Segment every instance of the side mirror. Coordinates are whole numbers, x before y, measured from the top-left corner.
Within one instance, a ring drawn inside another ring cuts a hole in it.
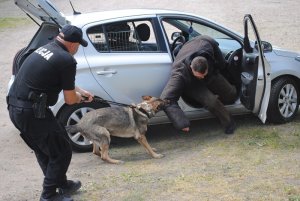
[[[269,52],[271,52],[272,51],[272,47],[271,43],[265,41],[261,41],[262,47],[264,53]],[[257,42],[255,42],[255,49],[259,49],[257,47]]]
[[[271,52],[272,51],[272,47],[271,43],[265,41],[261,41],[263,47],[262,47],[264,52]]]

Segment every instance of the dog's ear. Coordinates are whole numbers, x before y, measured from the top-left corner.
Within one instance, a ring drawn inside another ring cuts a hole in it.
[[[146,101],[150,100],[152,97],[153,96],[142,96],[142,99]]]

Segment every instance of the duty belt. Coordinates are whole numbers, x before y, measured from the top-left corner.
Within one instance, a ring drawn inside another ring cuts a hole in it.
[[[8,104],[14,106],[28,109],[32,108],[33,102],[32,102],[28,100],[24,100],[16,98],[16,97],[9,96],[7,97],[8,99]]]

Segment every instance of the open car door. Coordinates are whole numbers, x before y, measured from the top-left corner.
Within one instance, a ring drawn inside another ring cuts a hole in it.
[[[39,28],[30,42],[27,46],[23,48],[15,55],[13,63],[13,75],[15,76],[19,70],[24,60],[34,51],[38,48],[54,40],[56,36],[57,36],[59,32],[59,28],[66,24],[65,18],[55,7],[49,0],[14,0],[16,5],[22,10],[26,13],[26,15],[39,25]],[[37,23],[33,17],[37,18],[43,22],[42,24]],[[14,81],[12,79],[11,83]]]
[[[249,110],[250,110],[260,118],[263,123],[265,123],[267,117],[266,114],[270,95],[271,81],[270,77],[271,69],[269,64],[264,55],[264,50],[255,24],[250,14],[244,16],[244,30],[245,34],[244,39],[244,43],[243,56],[241,76],[242,83],[241,92],[241,101],[244,106]]]
[[[36,17],[38,19],[44,22],[51,22],[56,24],[62,27],[62,26],[66,24],[66,20],[62,13],[60,13],[56,7],[52,4],[50,0],[36,0],[32,1],[26,0],[14,0],[15,4],[22,10],[33,20],[32,16]]]

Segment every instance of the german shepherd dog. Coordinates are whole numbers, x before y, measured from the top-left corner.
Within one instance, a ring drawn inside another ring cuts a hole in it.
[[[169,101],[149,96],[143,96],[143,102],[140,103],[131,107],[110,107],[97,109],[90,112],[83,116],[81,120],[75,125],[67,126],[66,129],[69,133],[74,133],[79,132],[88,139],[93,142],[93,153],[101,157],[102,160],[114,164],[123,163],[123,161],[110,158],[108,154],[109,147],[111,139],[110,136],[115,136],[125,138],[134,137],[147,151],[153,158],[161,158],[164,156],[155,152],[156,150],[151,147],[148,143],[145,134],[146,134],[148,121],[152,117],[166,105]]]

